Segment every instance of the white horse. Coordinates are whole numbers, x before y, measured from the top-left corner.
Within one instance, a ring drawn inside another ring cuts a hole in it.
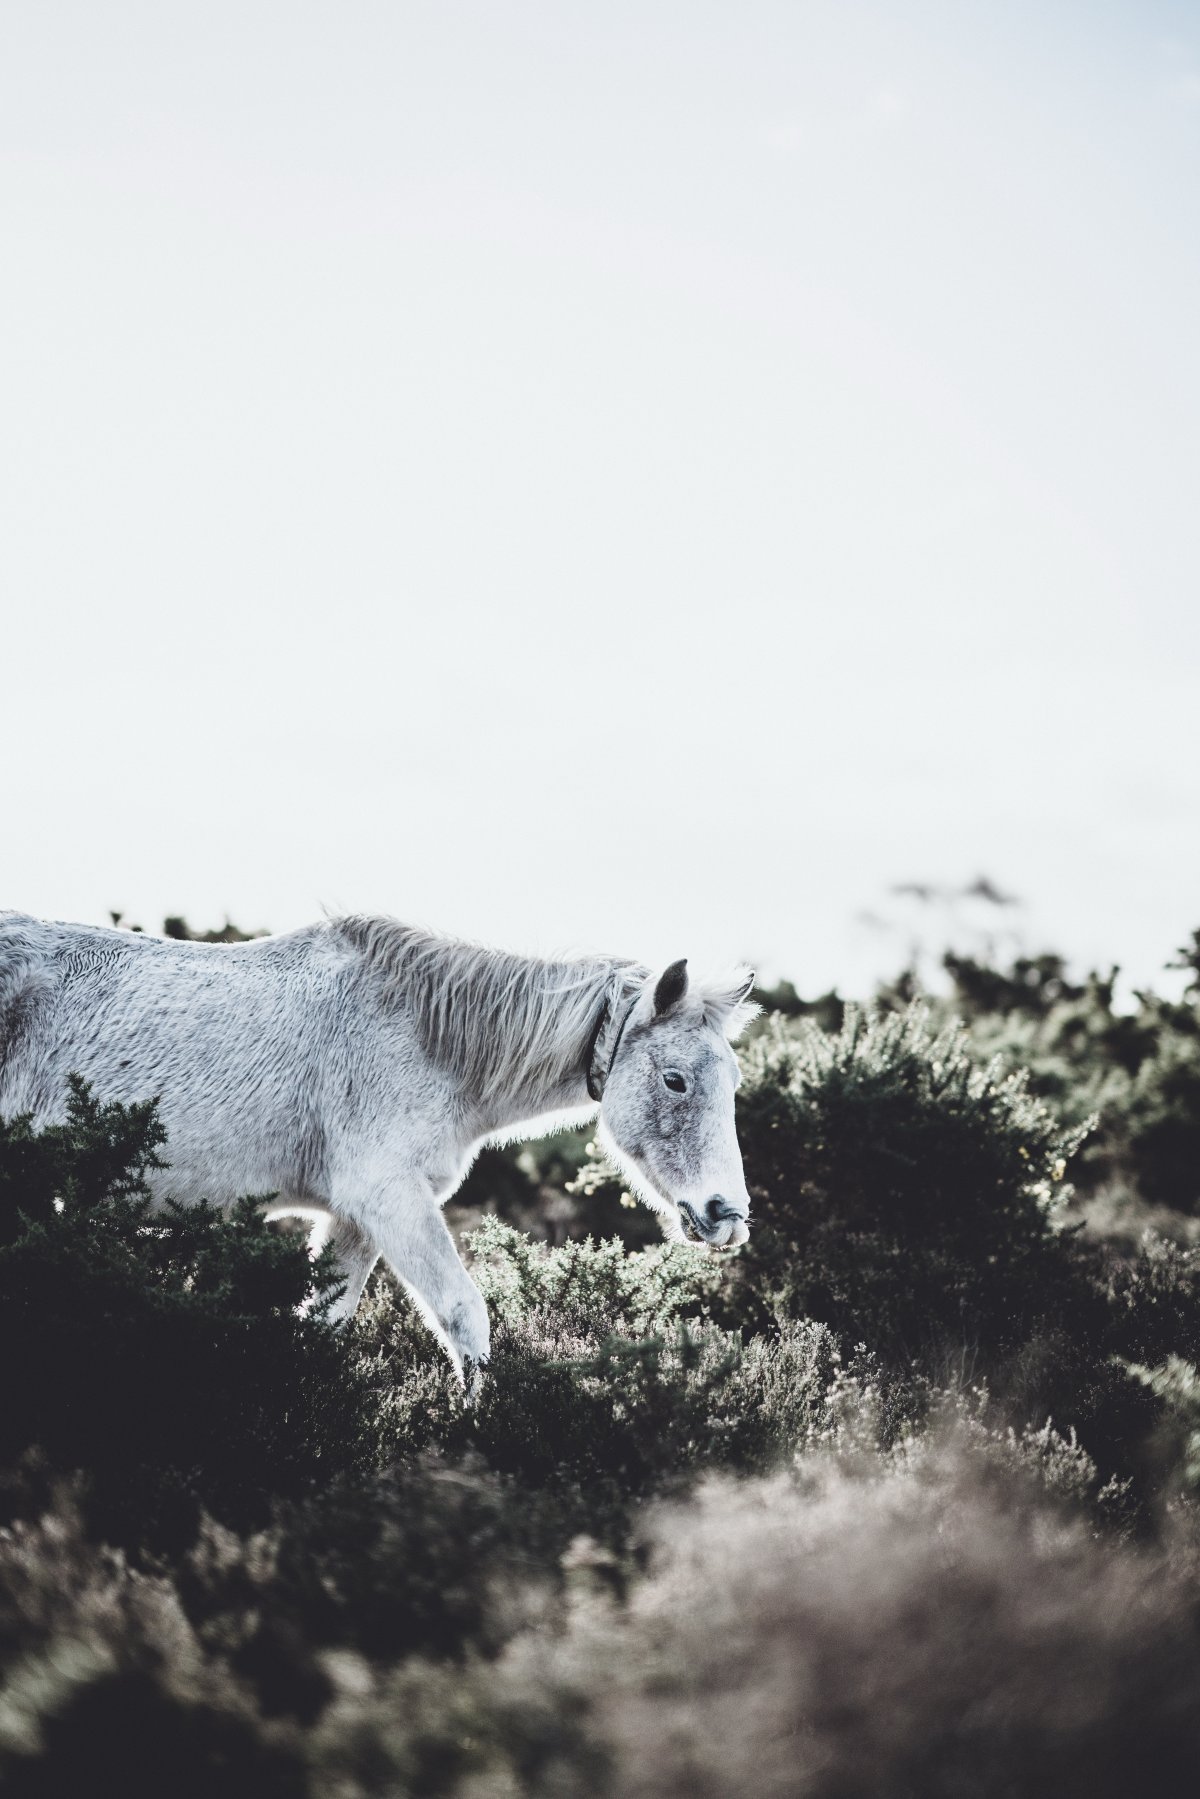
[[[390,1263],[459,1368],[486,1364],[490,1332],[485,1303],[458,1255],[440,1211],[482,1144],[546,1132],[600,1114],[599,1140],[638,1194],[664,1217],[667,1234],[723,1247],[746,1241],[749,1203],[734,1124],[735,1058],[728,1045],[752,1014],[749,971],[694,988],[680,960],[655,978],[641,965],[611,957],[546,962],[479,948],[377,917],[345,917],[239,945],[197,944],[0,912],[0,1117],[30,1114],[35,1127],[63,1120],[70,1072],[84,1076],[104,1101],[159,1098],[171,1167],[155,1178],[155,1195],[228,1204],[243,1194],[278,1194],[268,1213],[304,1212],[335,1249],[346,1283],[335,1316],[350,1317],[379,1254]]]

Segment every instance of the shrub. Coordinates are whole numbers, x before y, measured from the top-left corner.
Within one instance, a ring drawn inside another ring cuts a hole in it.
[[[1135,1083],[1187,1058],[1185,1022],[1175,1019],[1169,1056],[1124,1026],[1104,1024],[1104,1000],[1043,958],[992,990],[971,1031],[1056,1031],[1073,1122],[1064,1128],[1018,1078],[978,1063],[961,1031],[933,1031],[917,1009],[837,1022],[838,996],[761,1025],[745,1052],[740,1127],[757,1216],[750,1248],[729,1258],[684,1245],[569,1240],[585,1218],[619,1215],[619,1185],[580,1163],[582,1143],[505,1158],[513,1218],[573,1176],[555,1248],[489,1220],[468,1241],[493,1322],[494,1355],[477,1409],[467,1410],[447,1359],[388,1274],[376,1274],[353,1327],[337,1338],[322,1320],[335,1277],[246,1202],[232,1213],[151,1206],[147,1182],[164,1146],[153,1107],[103,1107],[77,1086],[66,1125],[36,1135],[20,1120],[0,1131],[0,1330],[16,1382],[0,1431],[0,1626],[0,1784],[29,1798],[109,1783],[128,1793],[419,1794],[455,1799],[580,1795],[969,1794],[1182,1792],[1200,1751],[1200,1534],[1193,1510],[1200,1463],[1200,1251],[1152,1234],[1121,1255],[1061,1227],[1066,1165],[1082,1131],[1081,1068],[1122,1093],[1121,1143],[1136,1142]],[[1173,1498],[1165,1519],[1144,1502],[1157,1485]]]
[[[11,1381],[0,1418],[0,1462],[39,1444],[53,1467],[88,1471],[88,1514],[97,1530],[117,1540],[187,1540],[202,1504],[230,1522],[265,1518],[274,1496],[302,1493],[316,1480],[374,1465],[378,1452],[379,1393],[367,1367],[350,1356],[322,1315],[338,1288],[331,1262],[310,1260],[304,1243],[267,1227],[254,1200],[245,1200],[227,1217],[206,1206],[153,1208],[147,1183],[164,1139],[154,1106],[100,1105],[81,1082],[73,1083],[67,1122],[34,1135],[24,1119],[0,1127],[0,1208],[6,1239],[0,1247],[0,1357],[22,1377]]]
[[[800,1491],[784,1480],[739,1487],[712,1482],[690,1506],[662,1513],[652,1536],[650,1571],[622,1612],[598,1605],[579,1612],[565,1644],[512,1645],[501,1671],[521,1696],[546,1684],[558,1691],[558,1714],[574,1718],[591,1758],[576,1755],[576,1785],[548,1777],[533,1790],[618,1792],[635,1799],[690,1793],[713,1798],[749,1789],[769,1795],[1004,1795],[1053,1791],[1099,1799],[1143,1787],[1163,1795],[1190,1793],[1200,1744],[1200,1653],[1192,1589],[1164,1559],[1097,1545],[1091,1533],[998,1477],[981,1482],[971,1459],[952,1455],[928,1460],[917,1474],[893,1468],[862,1481],[833,1466],[813,1468]],[[589,1786],[588,1769],[605,1769]]]
[[[247,1538],[207,1520],[195,1545],[172,1572],[189,1621],[209,1650],[227,1655],[270,1713],[308,1720],[330,1696],[320,1652],[345,1648],[383,1661],[418,1655],[436,1661],[495,1654],[518,1629],[551,1615],[561,1592],[560,1558],[578,1532],[575,1518],[549,1498],[521,1487],[488,1469],[478,1455],[450,1460],[436,1455],[414,1459],[366,1482],[344,1479],[304,1501],[280,1506],[272,1526]]]
[[[479,1441],[492,1463],[530,1481],[575,1481],[592,1493],[638,1496],[687,1479],[698,1467],[761,1467],[789,1451],[822,1412],[836,1360],[834,1341],[822,1327],[805,1322],[774,1340],[746,1343],[739,1332],[722,1329],[704,1314],[721,1274],[704,1250],[668,1244],[630,1255],[618,1240],[541,1249],[495,1222],[474,1237],[475,1271],[497,1324],[492,1364],[477,1420]]]
[[[865,1474],[826,1454],[803,1457],[798,1475],[753,1481],[709,1480],[689,1502],[660,1507],[646,1529],[647,1568],[624,1600],[614,1595],[581,1551],[570,1558],[574,1597],[563,1627],[521,1631],[493,1663],[469,1662],[452,1683],[426,1664],[334,1670],[336,1693],[311,1739],[320,1783],[354,1795],[393,1789],[443,1795],[622,1795],[629,1799],[722,1798],[734,1792],[833,1799],[849,1793],[995,1796],[1058,1791],[1084,1799],[1121,1799],[1136,1786],[1169,1796],[1191,1793],[1200,1741],[1200,1654],[1192,1557],[1107,1544],[1047,1496],[1032,1497],[1026,1474],[955,1440],[920,1456],[878,1461]]]
[[[1143,1060],[1132,1079],[1124,1124],[1129,1165],[1144,1198],[1192,1214],[1200,1213],[1200,1034],[1188,1008],[1189,1030],[1165,1027],[1158,1032],[1152,1053]]]
[[[820,1318],[851,1342],[864,1341],[893,1361],[944,1365],[946,1356],[1005,1349],[1020,1343],[1041,1320],[1087,1309],[1091,1298],[1068,1239],[1054,1226],[1067,1162],[1082,1133],[1065,1130],[1027,1091],[1023,1077],[975,1065],[959,1028],[931,1033],[922,1008],[899,1015],[868,1016],[852,1010],[836,1037],[807,1025],[774,1027],[747,1050],[738,1124],[755,1212],[751,1241],[735,1267],[748,1318]]]
[[[826,1393],[839,1365],[835,1342],[826,1328],[803,1320],[770,1338],[747,1340],[706,1316],[722,1270],[702,1249],[670,1243],[630,1254],[620,1240],[540,1245],[493,1218],[469,1239],[475,1276],[488,1302],[493,1324],[492,1356],[478,1404],[470,1414],[461,1410],[442,1356],[389,1281],[379,1279],[358,1324],[359,1351],[393,1381],[403,1422],[390,1424],[393,1438],[415,1450],[432,1444],[455,1456],[470,1447],[529,1492],[554,1494],[562,1516],[620,1549],[627,1537],[632,1506],[652,1493],[685,1486],[700,1469],[730,1466],[752,1469],[771,1466],[787,1456],[825,1414]]]
[[[0,1776],[5,1792],[26,1799],[56,1799],[64,1793],[118,1792],[126,1799],[156,1799],[168,1792],[186,1799],[207,1799],[216,1790],[232,1799],[305,1799],[309,1786],[299,1753],[257,1712],[252,1693],[216,1662],[192,1626],[169,1576],[134,1572],[121,1552],[88,1543],[75,1504],[63,1490],[49,1513],[35,1522],[19,1522],[0,1534],[0,1667],[4,1679],[0,1707]]]
[[[1200,1495],[1200,1374],[1194,1364],[1176,1355],[1170,1355],[1160,1366],[1153,1368],[1133,1364],[1130,1371],[1165,1404],[1166,1413],[1161,1428],[1160,1446],[1164,1452],[1163,1458],[1179,1488],[1193,1497]]]
[[[1108,1341],[1113,1352],[1140,1362],[1156,1363],[1173,1354],[1200,1363],[1200,1248],[1187,1248],[1147,1230],[1133,1256],[1111,1260],[1107,1279],[1111,1306]]]
[[[1027,1069],[1032,1091],[1050,1100],[1067,1123],[1082,1123],[1089,1113],[1098,1114],[1098,1124],[1076,1166],[1075,1179],[1088,1192],[1107,1182],[1127,1189],[1144,1203],[1195,1214],[1200,1197],[1200,988],[1194,978],[1183,1001],[1175,1004],[1149,992],[1135,994],[1133,1010],[1118,1010],[1114,1002],[1115,970],[1075,985],[1067,980],[1060,957],[1019,958],[1007,972],[949,955],[945,962],[954,984],[952,1006],[968,1019],[972,1039],[984,1054],[1000,1053],[1009,1065]],[[1196,950],[1184,950],[1172,966],[1194,969]]]
[[[485,1215],[494,1215],[536,1239],[558,1244],[570,1240],[618,1236],[631,1248],[645,1247],[662,1240],[657,1218],[645,1207],[632,1202],[611,1182],[596,1190],[576,1180],[593,1151],[592,1126],[501,1147],[484,1147],[446,1209],[449,1219],[459,1231],[476,1229]]]

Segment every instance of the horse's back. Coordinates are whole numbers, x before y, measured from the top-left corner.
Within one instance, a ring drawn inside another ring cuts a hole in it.
[[[172,1190],[200,1187],[219,1198],[225,1192],[319,1185],[319,1127],[312,1115],[322,1034],[333,970],[314,946],[315,930],[237,945],[192,944],[92,926],[47,923],[12,913],[0,915],[0,1115],[30,1112],[38,1124],[62,1118],[72,1072],[83,1076],[102,1100],[128,1103],[157,1097],[168,1138]]]

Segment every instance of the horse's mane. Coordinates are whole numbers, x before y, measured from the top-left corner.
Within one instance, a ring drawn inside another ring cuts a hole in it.
[[[385,991],[411,1014],[426,1052],[463,1082],[475,1099],[485,1101],[498,1092],[519,1091],[560,1078],[581,1058],[606,1002],[630,997],[651,971],[626,959],[596,956],[548,961],[493,949],[447,937],[385,917],[354,915],[331,919],[331,926],[383,983]]]

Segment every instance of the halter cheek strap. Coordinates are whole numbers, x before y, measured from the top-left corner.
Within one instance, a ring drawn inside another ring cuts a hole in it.
[[[601,1070],[596,1064],[596,1050],[605,1025],[612,1017],[611,1004],[606,1001],[598,1016],[586,1049],[584,1062],[587,1090],[591,1099],[598,1102],[602,1099],[606,1084],[614,1065],[621,1041],[630,1017],[640,997],[640,993],[634,996],[622,1018],[605,1068]]]

